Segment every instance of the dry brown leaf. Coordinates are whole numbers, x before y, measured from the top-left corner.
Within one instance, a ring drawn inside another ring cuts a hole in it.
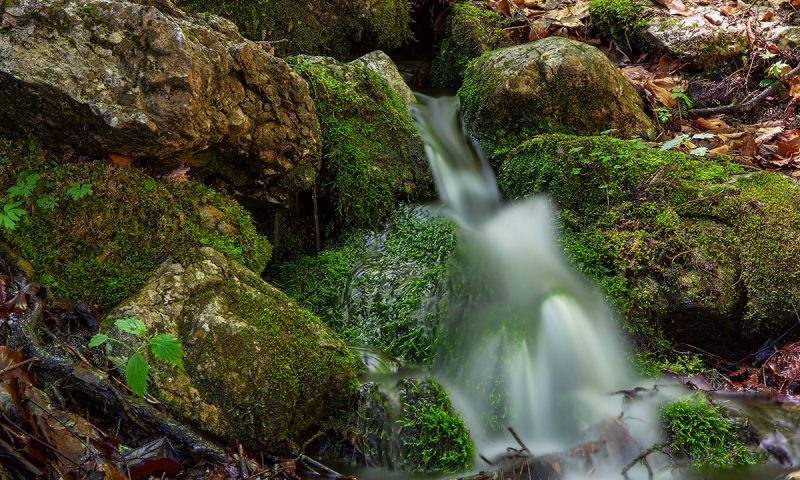
[[[692,121],[692,124],[699,129],[705,131],[709,131],[713,133],[717,133],[725,129],[729,128],[725,121],[720,117],[716,117],[708,118],[698,117]]]
[[[693,15],[694,13],[689,7],[684,4],[682,0],[656,0],[659,4],[669,9],[669,13],[672,15],[676,15],[689,16]]]
[[[772,20],[775,15],[775,14],[774,10],[770,9],[768,9],[761,18],[762,23],[763,22],[767,22],[771,20]]]
[[[768,127],[760,128],[756,131],[755,142],[757,144],[761,144],[771,139],[784,130],[783,126],[772,126]]]
[[[727,16],[733,16],[737,14],[743,10],[746,6],[748,5],[740,1],[735,1],[729,3],[726,5],[719,7],[721,13]]]
[[[730,145],[725,144],[708,151],[709,154],[718,155],[726,155],[730,149]]]
[[[535,0],[523,0],[523,4],[526,8],[531,9],[536,9],[543,10],[545,5],[545,1]]]
[[[108,153],[107,155],[112,162],[117,165],[123,167],[127,166],[133,163],[135,159],[129,156],[113,153]]]
[[[779,135],[779,139],[775,144],[778,149],[778,154],[784,157],[790,157],[800,152],[800,130],[793,129],[795,130],[786,131]]]

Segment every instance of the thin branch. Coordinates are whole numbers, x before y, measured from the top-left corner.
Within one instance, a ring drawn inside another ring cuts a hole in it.
[[[724,106],[716,107],[693,109],[689,110],[689,114],[695,116],[703,116],[744,112],[749,111],[759,103],[763,101],[779,87],[789,80],[800,74],[800,64],[788,72],[751,99],[739,104],[732,104]]]

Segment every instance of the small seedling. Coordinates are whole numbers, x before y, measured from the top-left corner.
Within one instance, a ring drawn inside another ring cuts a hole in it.
[[[15,185],[12,186],[7,189],[7,194],[10,199],[17,198],[29,198],[41,176],[37,174],[20,174]]]
[[[132,392],[142,398],[147,392],[147,386],[150,380],[149,372],[150,365],[147,359],[147,349],[158,360],[184,370],[182,345],[176,337],[168,334],[148,335],[145,323],[136,316],[115,320],[115,326],[121,331],[142,338],[146,341],[136,349],[127,359],[115,357],[110,359],[120,368],[124,365],[126,381]],[[95,348],[110,342],[119,344],[125,347],[130,348],[126,343],[103,334],[99,333],[91,338],[88,344],[88,348]]]
[[[10,231],[15,229],[18,222],[26,212],[24,209],[20,208],[23,202],[21,201],[17,201],[15,202],[10,202],[5,204],[0,212],[0,223],[2,224],[3,228]]]

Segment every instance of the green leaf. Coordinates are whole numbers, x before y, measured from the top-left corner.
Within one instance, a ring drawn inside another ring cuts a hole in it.
[[[183,351],[182,346],[176,337],[166,334],[161,334],[152,338],[150,342],[151,351],[156,358],[162,361],[184,370],[183,357]]]
[[[157,183],[156,181],[152,179],[148,179],[143,182],[143,186],[145,190],[150,191],[152,191],[155,187]]]
[[[146,326],[144,322],[137,317],[134,316],[122,319],[115,320],[115,326],[120,330],[126,333],[137,335],[143,335],[146,331]]]
[[[75,201],[79,200],[85,196],[92,194],[93,192],[91,183],[73,182],[68,190],[67,189],[67,194]]]
[[[88,344],[89,349],[90,348],[94,348],[102,345],[107,342],[109,339],[108,335],[102,334],[95,334],[90,340]]]
[[[669,150],[678,146],[687,138],[686,135],[679,135],[673,139],[666,142],[661,146],[660,150],[662,151]]]
[[[54,196],[45,196],[37,199],[36,203],[40,208],[49,209],[55,209],[58,205],[58,198]]]
[[[118,356],[107,356],[106,358],[111,361],[117,370],[123,370],[126,366],[127,362],[125,358]]]
[[[142,398],[147,391],[147,385],[149,381],[149,365],[141,353],[137,351],[128,360],[125,373],[126,381],[134,394]]]
[[[599,135],[606,136],[613,133],[617,131],[616,127],[611,129],[605,130],[599,133],[601,134]]]
[[[579,167],[575,167],[571,169],[571,174],[574,175],[579,175],[581,172],[581,168]]]
[[[578,146],[570,149],[568,153],[571,154],[573,154],[578,153],[584,149],[584,147],[582,146]]]
[[[775,78],[764,78],[759,82],[759,86],[763,88],[763,87],[767,87],[772,84],[776,82],[778,80]]]

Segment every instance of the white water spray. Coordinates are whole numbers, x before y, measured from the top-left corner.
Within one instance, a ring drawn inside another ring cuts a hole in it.
[[[422,133],[440,197],[460,227],[458,255],[466,275],[457,275],[456,300],[443,332],[436,377],[450,388],[454,404],[469,424],[478,452],[488,457],[503,453],[511,443],[505,427],[512,426],[534,452],[542,453],[567,449],[586,439],[587,429],[621,413],[621,398],[611,393],[636,383],[628,370],[624,348],[617,335],[618,326],[598,289],[573,270],[557,242],[552,208],[543,196],[503,206],[492,170],[477,149],[467,143],[461,129],[457,98],[421,98],[421,104],[411,110]],[[653,417],[640,427],[658,434]]]

